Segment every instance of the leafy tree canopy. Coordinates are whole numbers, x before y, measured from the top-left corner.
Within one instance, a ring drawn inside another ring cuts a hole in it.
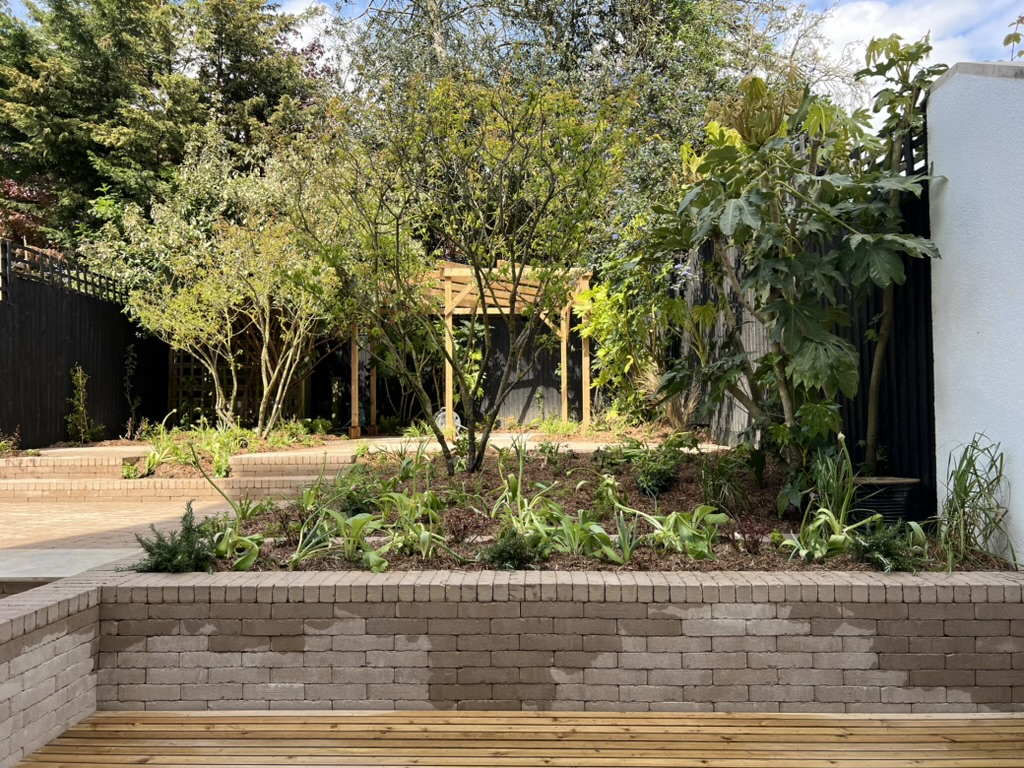
[[[41,225],[33,240],[70,243],[97,225],[89,213],[90,201],[102,193],[145,206],[159,194],[184,156],[184,149],[195,128],[215,121],[229,140],[248,145],[284,99],[308,99],[315,87],[306,71],[308,59],[293,46],[303,17],[280,13],[260,0],[49,0],[39,4],[29,3],[27,21],[14,16],[9,8],[0,8],[0,180],[0,201],[6,214],[0,228],[13,229],[14,223]]]

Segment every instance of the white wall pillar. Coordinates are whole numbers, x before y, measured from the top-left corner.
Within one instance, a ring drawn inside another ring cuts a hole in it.
[[[1024,558],[1024,63],[958,64],[932,86],[928,106],[928,148],[932,174],[941,177],[931,184],[931,229],[941,256],[932,269],[936,432],[938,492],[941,506],[949,456],[980,431],[1003,446],[1010,489],[1008,525],[1018,556]]]

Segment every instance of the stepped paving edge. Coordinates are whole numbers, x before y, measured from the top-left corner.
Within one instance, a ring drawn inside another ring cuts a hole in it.
[[[97,709],[534,709],[634,711],[921,712],[1024,711],[1024,573],[888,575],[856,572],[779,573],[405,572],[333,572],[159,575],[118,572],[108,566],[0,600],[0,766],[9,766]]]

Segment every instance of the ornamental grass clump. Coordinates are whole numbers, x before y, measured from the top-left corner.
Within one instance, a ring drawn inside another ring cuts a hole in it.
[[[1004,501],[1008,495],[1008,485],[1004,470],[1004,456],[999,443],[994,443],[979,432],[955,459],[951,453],[948,463],[947,493],[939,523],[938,545],[941,556],[945,561],[947,572],[964,565],[984,561],[990,554],[1005,555],[1011,563],[1016,564],[1016,556],[1005,526],[1008,510]]]

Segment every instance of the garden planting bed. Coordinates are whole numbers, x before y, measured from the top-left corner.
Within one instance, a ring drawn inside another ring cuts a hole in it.
[[[522,454],[508,448],[492,450],[481,472],[448,474],[441,456],[414,443],[362,457],[354,466],[319,482],[290,503],[237,504],[234,515],[216,521],[224,556],[213,564],[216,569],[283,570],[418,570],[442,568],[460,570],[518,569],[616,571],[652,570],[723,571],[861,570],[879,566],[880,559],[851,548],[849,553],[819,558],[794,557],[792,548],[776,546],[784,538],[793,538],[801,530],[802,514],[792,507],[780,517],[776,501],[788,477],[784,467],[769,462],[758,478],[741,451],[701,452],[693,448],[609,446],[581,453],[550,442]],[[1010,567],[998,558],[983,556],[965,567],[994,570]],[[904,566],[924,570],[939,567],[939,558],[916,557]],[[236,546],[226,541],[239,541],[237,552],[250,554],[249,560],[229,556]],[[521,535],[507,541],[502,535],[513,531]],[[259,543],[258,556],[253,556],[250,542]]]

